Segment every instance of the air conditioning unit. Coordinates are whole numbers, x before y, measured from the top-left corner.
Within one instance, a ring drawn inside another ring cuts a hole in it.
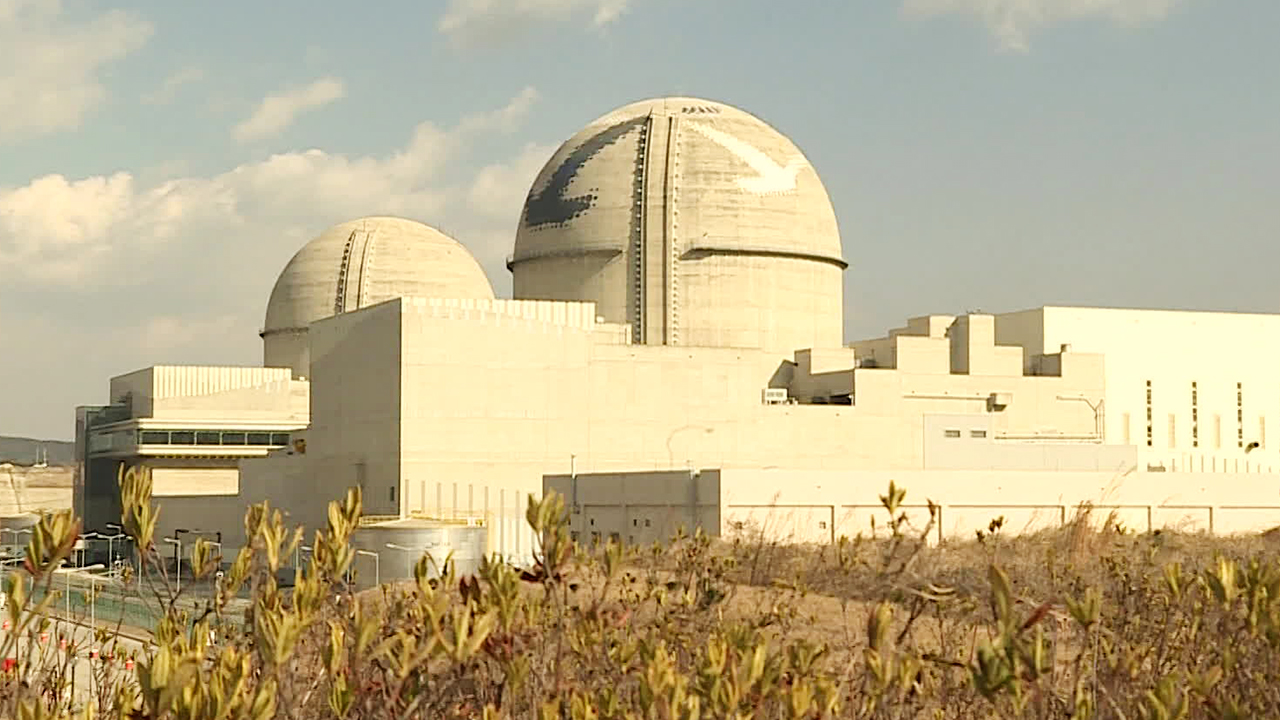
[[[1012,393],[1004,392],[996,392],[990,394],[988,401],[989,407],[993,410],[1002,410],[1012,403]]]
[[[785,404],[788,399],[787,389],[783,388],[765,388],[763,391],[762,400],[764,404]]]

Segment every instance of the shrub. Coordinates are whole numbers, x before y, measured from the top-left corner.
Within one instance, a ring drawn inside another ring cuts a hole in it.
[[[25,568],[7,580],[9,620],[18,632],[5,635],[3,653],[17,664],[0,678],[0,717],[94,716],[140,718],[779,718],[973,718],[1002,717],[1235,718],[1276,716],[1280,703],[1280,569],[1260,539],[1226,539],[1173,533],[1135,534],[1109,524],[1095,530],[1085,507],[1069,527],[1022,537],[1005,537],[998,519],[973,541],[929,546],[930,527],[911,528],[901,508],[906,493],[892,484],[883,498],[887,536],[843,538],[831,545],[798,546],[680,534],[662,547],[580,546],[569,540],[562,498],[553,494],[528,504],[526,519],[541,539],[534,564],[525,569],[487,560],[473,576],[459,577],[451,563],[420,559],[413,578],[356,594],[346,582],[354,556],[349,544],[362,510],[358,489],[331,505],[326,527],[314,532],[312,561],[296,570],[293,588],[281,588],[276,579],[304,537],[265,503],[245,513],[247,546],[229,561],[213,595],[194,604],[171,586],[153,542],[157,516],[145,471],[131,469],[121,477],[123,524],[139,549],[139,572],[129,582],[159,597],[165,614],[132,670],[96,671],[92,692],[73,698],[66,693],[72,649],[16,652],[16,636],[47,630],[58,595],[51,573],[70,553],[80,528],[69,512],[44,517],[31,536]],[[206,578],[223,564],[208,543],[196,541],[189,552],[193,576]],[[121,643],[118,630],[97,630],[97,647]],[[232,599],[247,593],[247,608],[238,615]],[[35,601],[28,587],[44,587],[43,599]]]

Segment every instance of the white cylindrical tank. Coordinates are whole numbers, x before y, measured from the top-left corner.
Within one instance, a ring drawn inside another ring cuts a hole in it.
[[[378,557],[377,566],[371,569],[369,560],[361,560],[357,582],[358,587],[368,587],[373,584],[375,571],[381,582],[411,579],[417,562],[425,555],[430,556],[434,564],[430,566],[430,577],[436,577],[447,560],[453,563],[455,571],[460,577],[477,573],[487,552],[487,527],[475,525],[465,525],[410,518],[404,518],[360,527],[352,536],[351,545],[362,552],[362,558]]]
[[[762,348],[784,352],[813,347],[838,347],[842,344],[843,260],[838,226],[830,200],[813,166],[789,139],[753,115],[722,103],[692,98],[663,98],[633,103],[595,120],[560,147],[535,180],[526,200],[510,264],[516,298],[594,301],[606,321],[630,324],[637,343],[673,345]]]
[[[495,296],[487,277],[471,253],[454,239],[422,223],[396,217],[366,217],[331,226],[297,252],[285,267],[271,292],[262,333],[264,345],[264,367],[291,367],[295,377],[310,377],[310,355],[307,330],[313,322],[399,297],[411,296],[459,299],[491,299]]]

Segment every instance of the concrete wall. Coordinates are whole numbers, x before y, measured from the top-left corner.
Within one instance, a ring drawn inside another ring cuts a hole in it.
[[[317,380],[312,383],[312,423],[308,435],[308,458],[331,491],[353,486],[362,487],[366,512],[378,515],[399,514],[404,504],[400,486],[401,440],[401,312],[399,303],[391,302],[316,323],[311,328],[311,372]]]
[[[1137,449],[1129,445],[1102,445],[1094,443],[1001,440],[995,432],[994,414],[954,415],[937,414],[924,417],[924,470],[1033,470],[1126,472],[1138,466]]]
[[[157,537],[172,537],[175,529],[222,531],[223,556],[231,560],[245,543],[244,516],[249,506],[267,501],[273,509],[282,510],[287,526],[302,524],[308,528],[305,544],[309,544],[313,530],[324,528],[329,501],[340,500],[345,492],[327,485],[325,477],[311,473],[306,461],[307,456],[282,452],[268,458],[248,460],[241,462],[239,494],[233,495],[172,495],[156,497],[154,501],[160,512],[157,524]]]
[[[114,403],[129,395],[132,399],[132,417],[161,419],[172,421],[209,421],[232,420],[240,422],[269,421],[293,421],[304,426],[309,418],[308,383],[291,380],[290,370],[277,368],[200,366],[155,366],[111,379],[110,395]]]
[[[470,301],[466,303],[403,299],[320,322],[313,327],[313,424],[308,447],[316,471],[334,491],[363,481],[371,514],[419,513],[438,518],[460,512],[485,514],[500,532],[490,547],[499,552],[525,555],[529,548],[523,517],[525,499],[540,492],[543,474],[568,471],[572,462],[579,472],[680,469],[686,466],[923,469],[926,455],[926,419],[937,414],[987,416],[993,437],[1095,439],[1095,414],[1078,397],[1102,397],[1100,364],[1066,362],[1061,377],[1023,377],[1020,358],[1002,360],[990,331],[965,340],[966,361],[988,374],[952,374],[949,338],[898,337],[898,341],[923,343],[899,358],[932,353],[936,361],[917,364],[919,371],[853,368],[850,350],[835,348],[800,354],[796,372],[812,388],[853,388],[854,406],[764,405],[761,392],[779,372],[777,357],[767,351],[620,344],[624,336],[601,328],[586,305],[522,301]],[[1017,461],[997,447],[978,458],[948,460],[949,466],[1026,467],[1058,466],[1067,461],[1061,454],[1021,452]],[[1009,406],[989,407],[993,392],[1010,395]]]
[[[575,531],[634,536],[637,543],[670,538],[671,524],[636,527],[636,518],[689,521],[695,483],[703,531],[727,537],[739,535],[779,542],[832,542],[842,536],[873,535],[872,519],[882,535],[888,515],[879,501],[891,480],[906,491],[904,509],[917,532],[924,529],[929,518],[927,503],[931,500],[941,509],[930,540],[971,539],[997,517],[1005,518],[1003,533],[1014,534],[1055,527],[1075,518],[1081,503],[1092,503],[1091,523],[1098,524],[1112,517],[1126,528],[1143,532],[1160,528],[1228,534],[1260,532],[1280,525],[1280,501],[1275,499],[1277,477],[1257,475],[1212,476],[1184,473],[989,471],[911,472],[723,469],[660,475],[646,472],[577,475],[575,488],[581,510],[572,517]],[[545,487],[569,496],[575,490],[566,476],[547,476]],[[706,506],[718,487],[719,523]]]
[[[166,458],[162,459],[148,459],[142,462],[151,469],[153,497],[178,496],[237,496],[239,492],[240,472],[235,459],[218,461],[209,459]]]
[[[819,348],[797,354],[795,363],[781,364],[772,351],[627,344],[626,326],[598,323],[591,303],[483,300],[399,299],[318,322],[311,328],[311,419],[306,456],[298,462],[273,458],[244,465],[236,507],[211,514],[189,498],[169,498],[170,505],[192,513],[179,526],[212,522],[213,514],[238,529],[244,506],[263,498],[294,511],[297,521],[322,522],[324,506],[351,486],[363,487],[366,511],[375,516],[482,517],[489,528],[491,551],[526,559],[534,546],[523,517],[528,498],[541,492],[543,475],[568,472],[669,471],[691,467],[916,470],[933,467],[1021,469],[1110,467],[1123,461],[1125,452],[1097,460],[1097,406],[1104,392],[1101,358],[1076,352],[1057,356],[1055,377],[1024,376],[1020,348],[998,348],[990,316],[918,318],[894,336],[896,369],[855,367],[856,349]],[[762,391],[783,377],[802,395],[853,394],[853,405],[763,404]],[[946,437],[954,418],[979,424],[988,434],[981,446]],[[1049,449],[1019,444],[1026,439],[1078,445]],[[165,492],[179,497],[198,491],[194,485]],[[650,528],[666,529],[668,521],[654,516]]]
[[[544,492],[554,491],[564,496],[566,509],[570,515],[570,528],[573,538],[583,543],[604,542],[611,538],[633,544],[644,544],[667,541],[681,528],[690,533],[696,528],[718,528],[720,524],[720,474],[718,470],[693,471],[689,470],[585,475],[549,475],[544,478]]]

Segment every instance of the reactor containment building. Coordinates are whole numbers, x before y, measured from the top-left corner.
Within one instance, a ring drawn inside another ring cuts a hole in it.
[[[1116,509],[1132,527],[1177,525],[1231,533],[1280,525],[1274,495],[1280,458],[1280,315],[1058,307],[1007,313],[922,316],[873,339],[847,343],[842,336],[845,247],[829,197],[811,161],[786,136],[751,114],[717,101],[674,97],[635,102],[596,119],[560,146],[531,184],[508,261],[514,298],[498,299],[478,263],[460,242],[418,221],[389,217],[362,217],[326,229],[293,255],[271,290],[263,323],[263,367],[150,367],[111,379],[107,404],[77,408],[75,509],[91,530],[119,520],[117,474],[123,465],[149,466],[163,533],[219,533],[228,556],[242,540],[245,506],[267,500],[310,528],[323,524],[327,502],[361,486],[368,520],[360,538],[369,553],[440,548],[441,527],[465,528],[467,546],[521,562],[536,542],[522,520],[527,499],[551,487],[566,495],[576,536],[649,542],[694,525],[718,536],[753,527],[780,538],[822,543],[860,531],[889,479],[944,509],[937,536],[968,535],[998,514],[1027,529],[1061,521],[1079,501]],[[402,558],[381,563],[383,578],[406,573],[411,563]]]

